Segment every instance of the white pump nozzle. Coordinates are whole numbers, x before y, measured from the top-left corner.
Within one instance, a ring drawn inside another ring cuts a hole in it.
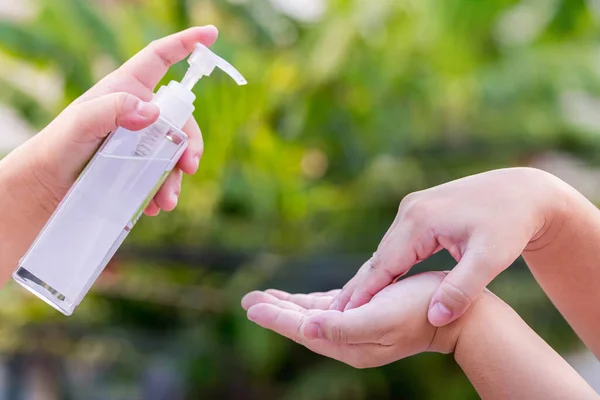
[[[169,120],[176,126],[181,129],[186,122],[192,115],[194,108],[193,104],[195,97],[192,90],[196,83],[204,76],[209,76],[217,66],[235,80],[238,85],[245,85],[247,82],[243,76],[230,64],[225,60],[214,53],[205,46],[199,43],[197,43],[193,52],[188,59],[189,68],[181,82],[172,81],[166,86],[161,87],[152,100],[159,108],[162,116]]]
[[[191,90],[198,81],[200,79],[204,76],[209,76],[213,71],[215,67],[219,68],[235,80],[238,85],[245,85],[247,82],[243,76],[228,62],[214,53],[205,46],[199,43],[196,43],[194,51],[188,59],[188,62],[190,66],[186,74],[181,83],[186,89]]]

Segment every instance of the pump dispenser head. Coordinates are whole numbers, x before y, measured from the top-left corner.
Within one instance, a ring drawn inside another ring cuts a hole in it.
[[[197,42],[194,50],[188,59],[189,68],[181,82],[172,81],[166,86],[162,86],[154,96],[152,102],[156,104],[159,108],[162,116],[168,120],[180,130],[192,115],[194,108],[193,104],[195,97],[192,90],[196,83],[204,76],[209,76],[213,71],[217,67],[226,73],[239,85],[245,85],[247,82],[243,76],[228,62],[214,53],[205,46]]]
[[[199,43],[197,43],[194,51],[188,59],[190,66],[186,74],[181,83],[186,89],[191,90],[198,81],[200,79],[204,76],[209,76],[213,71],[215,67],[217,67],[226,73],[240,85],[245,85],[247,82],[243,76],[230,64],[225,60],[215,54],[205,46]]]

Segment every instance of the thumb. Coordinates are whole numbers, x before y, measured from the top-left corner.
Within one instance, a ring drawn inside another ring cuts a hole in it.
[[[370,343],[375,341],[376,332],[381,330],[376,320],[378,319],[368,305],[362,307],[343,312],[331,310],[322,312],[308,317],[304,326],[304,335],[308,340],[326,339],[333,343],[342,344],[357,344]]]
[[[36,176],[41,174],[46,186],[50,187],[54,197],[63,198],[66,188],[70,187],[86,164],[110,132],[116,130],[119,126],[132,131],[143,129],[156,121],[159,115],[159,109],[155,104],[144,102],[138,98],[128,93],[112,93],[80,103],[71,104],[50,124],[41,132],[33,138],[31,146],[36,151],[36,155],[31,157]]]
[[[154,104],[146,102],[129,93],[120,92],[106,95],[69,106],[57,119],[61,131],[70,141],[81,144],[88,143],[97,143],[119,127],[134,131],[140,130],[155,122],[159,115],[159,108]]]
[[[455,268],[447,274],[445,278],[440,284],[433,296],[429,306],[428,315],[429,322],[436,327],[440,327],[448,324],[455,320],[464,314],[472,302],[485,288],[498,273],[507,267],[494,268],[494,265],[489,262],[487,257],[482,255],[478,255],[474,252],[467,252],[463,256]]]

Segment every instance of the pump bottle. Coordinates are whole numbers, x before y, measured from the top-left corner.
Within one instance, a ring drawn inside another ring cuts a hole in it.
[[[160,116],[157,121],[145,129],[135,132],[120,128],[111,133],[59,205],[27,252],[20,261],[12,277],[26,289],[65,315],[71,315],[121,245],[188,145],[188,137],[181,130],[194,111],[193,103],[195,99],[192,89],[199,79],[211,74],[216,66],[233,78],[239,86],[246,84],[245,79],[234,67],[201,44],[197,44],[194,51],[188,59],[189,69],[181,82],[173,81],[159,89],[151,101],[160,108]]]

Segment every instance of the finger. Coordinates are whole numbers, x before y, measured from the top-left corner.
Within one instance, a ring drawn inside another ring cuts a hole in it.
[[[178,168],[174,168],[169,175],[157,193],[154,198],[156,205],[161,209],[168,212],[173,210],[177,204],[181,189],[182,177],[182,171]]]
[[[253,291],[245,296],[242,300],[242,307],[246,310],[255,305],[264,303],[267,304],[271,304],[282,309],[287,309],[299,312],[306,315],[308,311],[304,308],[294,303],[283,300],[269,294],[270,293],[259,291]]]
[[[323,296],[336,297],[341,291],[341,289],[335,289],[325,292],[315,292],[309,293],[310,295],[317,296]]]
[[[372,258],[366,261],[359,269],[356,274],[342,289],[337,299],[336,298],[330,308],[333,310],[343,311],[346,307],[350,300],[355,290],[368,274],[374,257],[376,257],[375,253]]]
[[[178,167],[185,173],[190,175],[197,172],[204,148],[204,145],[201,131],[195,119],[192,117],[187,122],[183,128],[183,130],[189,138],[189,143],[187,148],[178,162]]]
[[[464,314],[472,302],[485,288],[501,270],[505,269],[515,260],[503,262],[484,253],[473,251],[466,251],[460,261],[452,271],[445,277],[432,297],[428,312],[428,319],[433,326],[440,327],[449,324]]]
[[[142,101],[137,97],[127,93],[113,93],[84,102],[68,108],[52,123],[60,125],[59,131],[68,136],[69,141],[81,144],[97,143],[119,126],[132,131],[137,131],[147,127],[156,121],[159,115],[159,110],[156,105]]]
[[[305,326],[303,331],[306,338],[310,340],[320,339],[324,338],[335,343],[344,344],[353,344],[376,343],[378,342],[381,329],[387,322],[379,318],[379,314],[373,306],[366,305],[362,307],[343,312],[329,310],[307,317],[304,322]]]
[[[359,269],[359,273],[348,282],[344,287],[341,292],[333,302],[330,308],[333,310],[337,310],[342,311],[346,308],[354,292],[358,286],[360,282],[360,278],[358,276],[362,271],[364,276],[364,269],[369,268],[370,259]],[[386,232],[381,241],[378,247],[378,251],[380,250],[396,227],[398,223],[399,219],[399,212],[395,218],[393,222]],[[372,255],[376,258],[376,253]]]
[[[283,336],[303,345],[313,352],[341,361],[357,368],[374,367],[388,362],[389,352],[385,346],[371,343],[356,345],[339,343],[325,338],[308,339],[305,335],[305,330],[306,321],[311,317],[299,312],[288,309],[282,309],[267,303],[260,303],[250,307],[247,313],[249,319],[264,328],[269,329]],[[324,313],[330,313],[329,310],[312,315],[316,317]]]
[[[398,276],[404,274],[418,262],[431,256],[438,247],[437,241],[433,236],[425,235],[420,232],[423,228],[410,224],[399,224],[397,228],[373,258],[367,273],[353,293],[345,309],[346,310],[358,307],[369,302],[372,297],[385,287],[396,280]]]
[[[308,310],[324,310],[328,309],[333,299],[333,296],[317,296],[306,294],[291,294],[282,291],[269,289],[265,292],[275,297],[298,305]]]
[[[145,215],[150,216],[157,216],[160,212],[160,208],[156,203],[154,199],[152,199],[146,208],[144,212]]]
[[[341,289],[332,289],[332,290],[325,292],[313,292],[308,294],[308,295],[313,296],[321,296],[334,297],[338,295],[341,291]],[[268,289],[267,292],[271,293],[276,296],[281,298],[283,298],[279,296],[291,295],[289,294],[291,293],[276,289]]]
[[[247,311],[247,318],[264,328],[272,330],[286,337],[299,343],[303,343],[304,341],[302,330],[303,325],[306,315],[296,310],[282,308],[270,303],[258,303],[249,307]]]
[[[212,45],[218,36],[218,30],[213,26],[190,28],[155,41],[151,43],[135,55],[118,69],[106,77],[77,100],[82,101],[116,91],[128,91],[147,101],[151,100],[154,88],[166,73],[170,66],[188,56],[194,49],[195,44],[199,42],[207,46]]]
[[[355,276],[350,279],[344,286],[333,301],[330,306],[330,310],[343,311],[350,299],[354,291],[358,285],[360,281],[359,277],[361,270],[364,266],[359,270]]]
[[[156,105],[144,102],[129,93],[113,93],[92,100],[68,107],[37,136],[38,140],[45,140],[44,151],[39,154],[41,164],[46,165],[50,174],[63,174],[68,170],[69,176],[60,175],[73,183],[80,171],[84,169],[90,158],[98,149],[108,134],[119,126],[132,131],[143,129],[155,122],[158,117],[159,111]]]
[[[193,27],[157,40],[151,43],[135,55],[129,60],[118,70],[118,74],[122,74],[133,77],[138,81],[151,90],[156,86],[172,65],[182,60],[190,54],[195,49],[195,44],[199,42],[207,46],[212,45],[218,36],[218,30],[213,26],[205,26],[201,27]]]
[[[399,212],[395,217],[393,222],[384,235],[382,239],[378,248],[380,248],[382,244],[386,242],[390,235],[395,229],[398,223],[399,219]]]
[[[329,338],[324,336],[316,336],[313,332],[313,327],[307,322],[309,318],[313,318],[321,316],[325,313],[333,313],[330,311],[322,311],[310,317],[301,311],[288,308],[283,308],[268,302],[260,302],[250,305],[253,301],[257,301],[258,297],[262,297],[266,293],[258,294],[254,292],[245,297],[245,306],[249,305],[247,312],[248,319],[256,323],[264,328],[272,330],[286,337],[299,343],[303,344],[310,340],[324,339],[336,344],[344,344],[336,340],[329,340]],[[264,296],[261,300],[266,300]],[[339,314],[339,312],[333,312]]]

